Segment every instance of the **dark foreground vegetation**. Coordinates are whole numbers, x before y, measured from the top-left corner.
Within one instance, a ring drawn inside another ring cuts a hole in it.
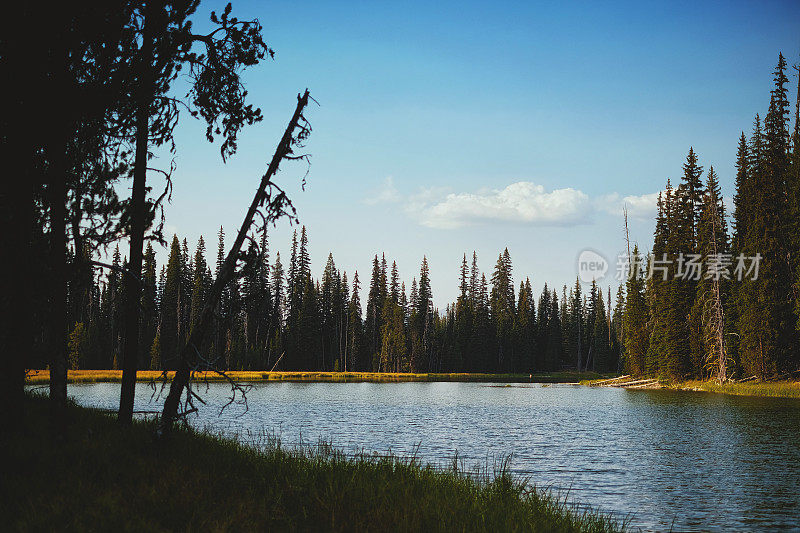
[[[503,464],[492,474],[468,477],[455,468],[444,470],[422,465],[416,460],[364,455],[351,458],[324,444],[307,450],[287,449],[273,442],[257,450],[234,441],[187,430],[176,430],[166,440],[156,441],[152,422],[136,422],[131,426],[122,426],[101,412],[70,405],[67,412],[72,423],[58,445],[49,438],[47,400],[28,396],[24,431],[2,437],[3,456],[14,466],[4,472],[4,481],[0,486],[0,506],[6,527],[13,530],[195,530],[316,529],[339,530],[432,530],[617,531],[624,525],[596,512],[583,512],[512,477]]]

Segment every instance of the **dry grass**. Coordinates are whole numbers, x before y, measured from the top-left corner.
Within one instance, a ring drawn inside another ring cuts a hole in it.
[[[258,371],[229,371],[228,375],[237,381],[248,382],[288,381],[297,382],[409,382],[418,381],[491,382],[543,382],[547,383],[572,382],[588,377],[600,377],[597,373],[558,372],[542,374],[500,374],[478,373],[386,373],[364,372],[280,372]],[[68,383],[115,382],[122,382],[122,370],[69,370],[68,375]],[[49,370],[29,370],[26,379],[27,384],[43,384],[49,382]],[[142,382],[160,381],[163,377],[161,371],[137,371],[137,381]],[[213,372],[196,372],[193,378],[197,381],[221,381],[225,378]],[[167,378],[171,380],[175,372],[167,372]]]
[[[711,392],[725,394],[747,396],[793,398],[800,398],[800,381],[771,381],[767,382],[757,381],[751,381],[742,383],[728,382],[721,384],[715,381],[690,380],[681,382],[660,382],[661,387],[677,390]],[[581,380],[580,385],[597,385],[600,379]]]
[[[791,398],[800,398],[800,382],[796,381],[786,381],[764,382],[753,381],[741,383],[729,382],[720,384],[715,381],[686,381],[673,386],[685,390],[704,391],[734,395]]]

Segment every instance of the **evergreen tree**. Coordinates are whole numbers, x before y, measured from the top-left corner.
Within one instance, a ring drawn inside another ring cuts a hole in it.
[[[666,202],[662,200],[662,196],[659,192],[657,207],[657,216],[654,237],[653,255],[654,261],[661,261],[661,267],[667,269],[655,273],[650,279],[650,296],[648,303],[650,318],[650,335],[648,345],[648,350],[644,366],[648,375],[660,375],[664,372],[663,363],[670,348],[669,340],[670,336],[669,311],[671,285],[675,274],[673,263],[676,259],[675,253],[668,253],[670,223],[673,206],[671,185],[668,180],[665,195]]]
[[[321,369],[325,367],[322,358],[322,335],[318,288],[310,278],[306,278],[301,303],[301,307],[296,326],[295,346],[296,354],[293,360],[295,370]]]
[[[593,317],[592,326],[592,334],[589,349],[591,353],[587,362],[587,366],[593,371],[605,371],[609,368],[610,350],[608,325],[605,306],[602,295],[602,291],[597,288],[595,297],[593,300],[591,317]]]
[[[481,274],[478,267],[477,262],[477,255],[475,251],[473,251],[469,282],[469,295],[472,302],[474,308],[476,301],[480,283],[480,278]]]
[[[488,284],[485,274],[481,274],[476,286],[474,300],[474,324],[472,340],[471,344],[473,348],[471,358],[473,371],[490,372],[494,370],[496,364],[491,349],[494,344],[493,331],[490,316],[490,307],[488,289]]]
[[[680,196],[687,205],[687,221],[689,225],[688,231],[691,235],[693,242],[696,237],[696,232],[697,224],[701,215],[703,207],[702,200],[704,193],[702,182],[703,167],[698,164],[697,156],[691,146],[686,161],[682,168],[684,172],[682,182],[679,189],[682,189]]]
[[[551,292],[546,282],[538,300],[537,317],[538,319],[536,323],[537,329],[537,338],[536,345],[540,348],[537,351],[537,361],[536,368],[541,369],[545,368],[552,371],[559,363],[559,361],[553,361],[548,355],[548,350],[551,340],[551,325],[552,317]]]
[[[299,309],[299,294],[302,288],[297,286],[296,281],[298,278],[297,253],[297,232],[295,229],[292,236],[290,261],[287,276],[287,319],[290,325],[297,321],[296,320]]]
[[[406,342],[404,314],[400,305],[388,298],[382,310],[381,345],[380,359],[378,371],[392,372],[409,371],[406,352]]]
[[[561,317],[559,315],[559,303],[556,291],[552,290],[550,298],[550,313],[548,342],[546,359],[552,362],[552,369],[557,369],[559,363],[562,359],[562,346],[563,346]]]
[[[269,363],[272,365],[278,363],[278,359],[285,356],[285,350],[283,335],[286,314],[285,310],[286,304],[286,299],[284,285],[284,272],[280,257],[280,253],[276,253],[275,262],[271,270],[272,283],[271,281],[272,293],[272,330],[270,333],[270,358]]]
[[[174,368],[179,346],[179,319],[180,315],[182,275],[181,268],[181,250],[177,235],[173,237],[166,269],[166,275],[162,300],[162,312],[160,338],[160,351],[162,365],[167,369]]]
[[[514,327],[515,347],[514,351],[515,359],[513,363],[513,371],[519,373],[527,372],[531,373],[535,371],[535,362],[534,358],[536,326],[535,319],[535,306],[529,278],[524,282],[520,282]]]
[[[365,322],[365,347],[367,356],[367,360],[363,362],[364,366],[362,370],[373,370],[373,360],[376,359],[380,349],[380,332],[382,327],[383,307],[384,300],[382,297],[382,282],[381,267],[377,255],[375,255],[373,261],[373,266],[367,303]]]
[[[696,275],[689,267],[687,262],[691,255],[697,253],[697,221],[695,217],[695,209],[702,206],[702,202],[698,203],[692,198],[692,194],[702,189],[690,185],[696,178],[695,172],[703,170],[696,163],[696,158],[690,149],[681,185],[675,190],[672,205],[667,207],[669,220],[669,235],[667,245],[669,256],[677,259],[675,274],[669,282],[669,305],[666,319],[667,327],[666,353],[662,373],[673,378],[684,378],[691,374],[698,347],[692,341],[697,339],[695,328],[701,321],[692,314],[697,292],[699,273]],[[680,265],[681,257],[685,258],[684,263]]]
[[[786,86],[785,61],[780,54],[774,77],[774,86],[762,134],[757,117],[750,149],[751,157],[750,168],[753,184],[749,191],[753,197],[745,200],[752,214],[751,222],[746,230],[742,247],[744,255],[752,257],[759,253],[761,257],[758,280],[745,279],[738,288],[739,343],[739,355],[744,373],[764,378],[791,367],[796,357],[796,341],[791,298],[786,288],[792,281],[790,258],[790,233],[786,184],[788,172],[788,102]]]
[[[748,148],[747,140],[745,135],[742,131],[737,151],[735,188],[736,192],[733,201],[734,205],[733,222],[733,232],[734,236],[732,244],[732,248],[735,252],[740,250],[743,245],[743,239],[746,232],[746,229],[751,222],[751,214],[748,210],[748,201],[753,197],[753,193],[750,189],[751,183],[749,162],[750,158]]]
[[[566,356],[569,358],[571,356],[577,370],[582,369],[584,345],[583,340],[585,333],[583,299],[580,281],[577,277],[575,284],[571,290],[567,310],[568,311],[567,324],[565,330],[568,336],[567,344],[568,348]]]
[[[190,325],[193,329],[198,320],[206,299],[207,294],[210,289],[212,281],[210,271],[205,260],[205,245],[203,237],[200,236],[198,242],[193,262],[194,271],[193,275],[190,308]]]
[[[391,276],[389,291],[389,294],[392,302],[399,305],[399,300],[400,296],[399,291],[399,284],[400,284],[398,271],[396,261],[392,261]]]
[[[416,301],[411,301],[414,308],[412,315],[412,340],[411,365],[414,372],[430,371],[431,357],[433,326],[433,319],[432,292],[430,282],[429,268],[426,255],[424,255],[420,270],[420,279],[417,288],[417,296]]]
[[[141,323],[140,332],[141,338],[139,343],[140,353],[139,368],[150,368],[150,351],[156,335],[157,323],[157,289],[156,258],[152,245],[148,241],[144,256],[142,278],[141,307]]]
[[[460,369],[476,367],[475,362],[471,361],[473,355],[471,343],[473,331],[474,311],[474,302],[472,297],[471,282],[468,273],[466,254],[464,254],[459,274],[459,288],[460,292],[454,308],[453,325],[453,345],[451,367]]]
[[[335,360],[339,358],[338,335],[339,318],[338,313],[338,291],[339,275],[332,254],[330,252],[323,272],[320,297],[321,301],[322,355],[323,368],[332,369]]]
[[[380,265],[379,294],[381,301],[386,301],[388,294],[388,275],[387,262],[385,257],[385,253],[383,253],[381,259]]]
[[[429,268],[427,258],[423,256],[423,259],[420,270],[420,278],[418,286],[418,298],[416,304],[418,314],[424,315],[430,312],[432,305],[432,292],[430,282]]]
[[[514,358],[513,343],[513,327],[515,311],[515,301],[510,259],[507,249],[499,255],[491,280],[492,286],[490,300],[491,317],[497,339],[495,368],[499,372],[511,372]]]
[[[311,278],[311,274],[310,257],[308,249],[308,239],[306,227],[302,226],[298,253],[297,258],[297,273],[298,279],[302,282]]]
[[[622,369],[622,363],[624,340],[623,332],[624,324],[623,318],[625,306],[625,289],[623,284],[620,284],[617,291],[615,305],[611,323],[613,331],[612,339],[614,343],[612,348],[616,364],[613,368],[619,371]]]
[[[631,259],[631,271],[627,281],[625,310],[623,316],[623,323],[625,354],[625,369],[627,373],[641,375],[645,373],[646,359],[648,340],[648,333],[647,328],[648,314],[644,290],[644,274],[641,269],[642,260],[639,253],[638,246],[634,246]]]
[[[351,295],[348,307],[348,358],[345,367],[345,371],[362,370],[366,368],[366,358],[364,350],[363,339],[362,311],[360,299],[360,284],[357,270],[353,278]]]
[[[280,253],[278,252],[273,266],[271,275],[272,279],[273,309],[273,314],[277,326],[283,326],[285,314],[284,272],[280,257]]]

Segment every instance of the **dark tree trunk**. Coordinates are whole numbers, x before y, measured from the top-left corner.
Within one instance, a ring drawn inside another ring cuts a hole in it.
[[[53,135],[48,139],[49,143],[45,150],[49,161],[47,193],[50,213],[50,261],[50,320],[49,335],[50,363],[50,400],[52,412],[52,428],[56,435],[63,435],[66,424],[67,378],[67,212],[67,150],[73,124],[71,117],[74,104],[71,99],[72,91],[68,68],[69,56],[67,52],[58,52],[59,47],[51,49],[52,66],[51,85],[56,96],[53,100],[55,116],[59,116],[52,126]]]
[[[118,420],[124,424],[131,424],[134,405],[134,397],[138,365],[141,288],[141,279],[146,213],[146,178],[148,155],[148,132],[152,79],[151,60],[153,53],[152,16],[153,9],[149,1],[146,7],[141,54],[141,79],[137,94],[134,174],[131,201],[129,208],[130,237],[129,242],[129,272],[124,278],[124,340],[122,368],[123,372]]]
[[[3,42],[3,59],[0,63],[0,78],[15,81],[6,84],[5,105],[0,121],[3,131],[0,147],[3,161],[19,162],[20,175],[0,191],[0,244],[8,271],[2,277],[0,342],[3,370],[0,374],[0,412],[10,433],[20,429],[24,418],[24,395],[25,373],[33,347],[33,334],[34,328],[31,304],[31,288],[35,286],[34,270],[31,266],[35,205],[35,193],[47,179],[40,166],[35,164],[42,137],[41,125],[48,122],[47,111],[41,103],[48,101],[46,68],[48,64],[48,42],[45,38],[27,40],[14,38],[21,21],[32,21],[34,7],[19,2],[8,5],[0,24],[4,35],[12,35]],[[45,24],[49,23],[50,17],[44,17]]]
[[[67,197],[65,155],[66,142],[62,143],[60,138],[55,138],[49,181],[50,215],[50,282],[51,286],[50,313],[50,395],[54,427],[59,432],[64,422],[67,394],[67,320],[66,229],[66,205]]]
[[[6,329],[0,341],[6,343],[3,358],[4,371],[0,373],[0,402],[4,413],[3,418],[12,431],[19,426],[24,417],[24,386],[26,361],[32,349],[32,326],[29,290],[34,284],[30,265],[34,198],[34,184],[40,178],[28,167],[19,183],[7,189],[6,194],[0,195],[0,206],[3,212],[2,222],[8,230],[2,232],[2,245],[7,254],[9,270],[4,278],[3,324]],[[19,146],[22,150],[16,152],[16,157],[27,152],[28,146]],[[14,152],[9,149],[9,161]],[[11,148],[10,142],[6,147]]]

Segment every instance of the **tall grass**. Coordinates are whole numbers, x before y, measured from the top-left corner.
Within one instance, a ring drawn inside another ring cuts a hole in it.
[[[678,384],[680,388],[736,395],[791,398],[800,398],[800,382],[794,381],[787,381],[765,382],[751,381],[742,383],[728,382],[721,384],[715,381],[691,381]]]
[[[475,476],[465,475],[455,459],[453,467],[443,470],[409,458],[363,454],[349,456],[328,445],[285,449],[278,440],[253,448],[237,441],[186,429],[178,430],[165,441],[155,441],[151,422],[137,422],[131,427],[122,427],[100,412],[72,406],[68,410],[70,423],[67,435],[55,445],[48,435],[46,399],[29,398],[26,405],[26,425],[21,433],[0,438],[3,456],[14,466],[6,470],[0,492],[0,508],[6,527],[13,530],[306,530],[361,531],[384,530],[448,531],[614,531],[624,529],[625,524],[595,511],[584,511],[511,475],[505,463],[496,472]]]

